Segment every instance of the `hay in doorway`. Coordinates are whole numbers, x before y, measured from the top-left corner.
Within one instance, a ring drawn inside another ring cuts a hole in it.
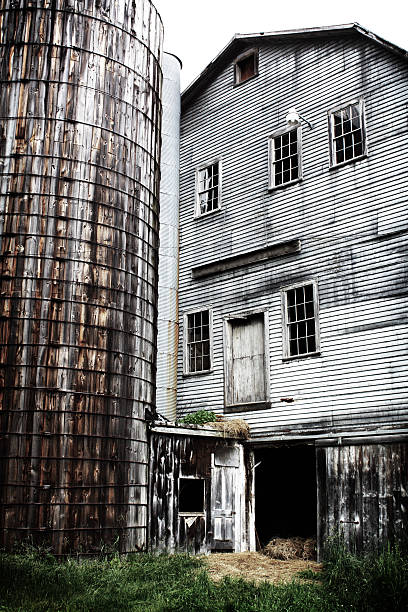
[[[303,538],[299,537],[285,538],[279,538],[277,537],[270,540],[270,541],[264,548],[262,552],[266,555],[274,559],[287,560],[299,559],[308,560],[316,560],[316,540],[312,538]]]
[[[317,544],[316,539],[312,538],[309,538],[305,539],[303,551],[302,558],[306,560],[315,560],[317,557]]]

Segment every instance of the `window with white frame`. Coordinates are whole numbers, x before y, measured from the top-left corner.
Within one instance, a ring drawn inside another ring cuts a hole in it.
[[[269,139],[269,152],[270,168],[269,187],[270,189],[298,181],[302,177],[301,158],[301,127],[288,130],[286,128],[271,135]]]
[[[331,161],[332,166],[338,165],[362,157],[366,152],[365,126],[364,117],[364,109],[363,102],[361,99],[359,102],[347,105],[337,110],[331,111],[329,114]]]
[[[203,373],[211,370],[211,354],[212,314],[209,309],[187,313],[184,317],[184,357],[185,355],[184,370],[184,374]]]
[[[318,303],[317,285],[313,282],[292,287],[283,291],[284,331],[284,357],[288,358],[298,357],[319,353]]]
[[[196,216],[201,216],[219,209],[221,202],[221,164],[219,160],[217,160],[208,165],[199,167],[196,171]]]

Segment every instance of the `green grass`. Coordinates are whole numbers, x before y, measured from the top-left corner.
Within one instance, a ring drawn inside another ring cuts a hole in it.
[[[202,410],[204,409],[189,413],[177,420],[177,424],[189,424],[202,425],[206,424],[210,422],[215,422],[217,419],[215,413],[210,411]]]
[[[388,547],[379,553],[374,553],[363,556],[357,556],[350,553],[338,537],[328,543],[325,553],[325,563],[323,575],[323,579],[327,589],[333,593],[337,593],[347,610],[357,610],[362,612],[381,611],[390,611],[397,612],[408,611],[408,554],[398,546]]]
[[[322,580],[322,576],[321,572],[317,572],[311,569],[308,569],[301,571],[296,574],[298,578],[306,580],[313,580],[320,581]]]
[[[386,551],[379,556],[357,559],[340,547],[335,550],[329,551],[325,570],[313,582],[303,583],[298,580],[288,584],[274,585],[267,583],[256,584],[236,579],[225,579],[215,584],[209,577],[201,560],[184,554],[156,556],[141,554],[79,562],[71,559],[60,563],[49,555],[33,551],[20,555],[2,554],[0,558],[0,611],[43,612],[105,611],[188,612],[256,612],[295,611],[302,612],[397,611],[408,610],[408,574],[407,559],[398,549]]]

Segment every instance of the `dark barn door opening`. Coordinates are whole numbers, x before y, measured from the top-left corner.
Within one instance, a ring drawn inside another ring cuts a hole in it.
[[[255,469],[255,526],[260,543],[263,547],[274,537],[286,538],[296,536],[305,537],[316,537],[317,519],[316,474],[315,463],[315,446],[296,446],[261,449],[255,451],[255,463],[261,462]]]

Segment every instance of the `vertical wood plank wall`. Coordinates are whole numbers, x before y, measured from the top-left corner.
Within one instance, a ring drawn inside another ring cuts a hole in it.
[[[401,539],[408,526],[408,447],[406,443],[350,445],[317,449],[318,511],[318,546],[321,554],[328,537],[342,534],[352,550],[357,552],[375,550],[386,543]]]
[[[234,88],[232,60],[183,110],[181,127],[180,272],[180,323],[178,405],[179,414],[200,409],[224,411],[223,319],[233,313],[263,308],[269,315],[269,367],[271,407],[239,414],[250,424],[253,439],[278,436],[323,437],[333,432],[382,430],[396,432],[407,427],[407,253],[406,248],[408,225],[405,202],[408,185],[407,111],[408,71],[406,62],[360,35],[337,38],[264,43],[259,46],[259,76]],[[319,283],[321,354],[310,358],[283,361],[281,288],[313,279]],[[268,135],[284,126],[288,108],[295,106],[314,128],[302,125],[303,179],[295,185],[268,191]],[[328,110],[353,101],[362,96],[365,102],[368,157],[337,168],[329,169]],[[187,309],[213,308],[214,361],[211,373],[182,377],[182,315]],[[291,239],[301,239],[301,252],[194,280],[191,273],[193,267]],[[194,167],[216,158],[222,158],[222,201],[220,211],[194,219]],[[281,398],[293,398],[289,404]]]
[[[201,437],[197,435],[164,434],[152,430],[150,440],[150,550],[173,552],[177,550],[193,553],[207,553],[214,547],[214,539],[226,535],[215,533],[215,516],[214,512],[217,502],[213,497],[228,497],[226,506],[233,505],[235,510],[234,519],[235,540],[227,542],[228,549],[233,548],[237,551],[246,550],[249,535],[247,523],[247,511],[244,492],[252,473],[244,461],[242,445],[234,440],[217,437]],[[192,516],[179,515],[179,483],[181,477],[186,478],[192,477],[204,479],[204,489],[205,503],[203,516]],[[236,451],[239,461],[239,467],[230,469],[236,470],[234,477],[234,488],[221,491],[216,487],[225,485],[225,479],[221,478],[217,479],[212,463],[214,453]],[[221,540],[216,546],[222,548]]]
[[[147,523],[148,449],[145,412],[154,406],[155,340],[157,297],[158,205],[160,149],[162,23],[150,0],[136,1],[45,0],[39,1],[0,1],[0,211],[1,269],[0,356],[1,412],[1,546],[11,547],[14,541],[30,536],[51,546],[56,555],[70,552],[93,553],[103,544],[118,544],[123,551],[145,548]]]

